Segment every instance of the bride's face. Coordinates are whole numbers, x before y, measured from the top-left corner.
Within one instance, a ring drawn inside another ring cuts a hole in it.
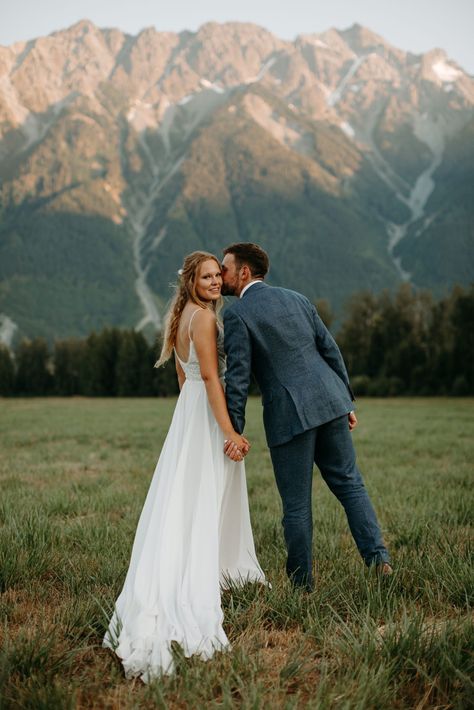
[[[207,302],[216,301],[220,298],[222,285],[222,278],[220,266],[215,260],[211,259],[202,262],[198,268],[195,286],[197,296],[203,301]]]

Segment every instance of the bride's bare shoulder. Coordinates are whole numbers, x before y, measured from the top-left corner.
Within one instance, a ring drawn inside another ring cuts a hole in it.
[[[217,321],[216,314],[211,309],[198,307],[192,313],[189,320],[189,328],[191,339],[196,335],[200,335],[215,334]]]

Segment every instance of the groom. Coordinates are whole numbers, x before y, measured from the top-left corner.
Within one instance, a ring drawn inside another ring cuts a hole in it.
[[[367,565],[375,564],[378,572],[388,576],[392,571],[377,519],[357,465],[350,432],[358,422],[352,409],[353,396],[344,362],[338,347],[308,299],[299,293],[263,283],[269,267],[268,255],[257,244],[239,243],[226,247],[222,264],[223,293],[240,297],[224,311],[225,352],[227,357],[226,394],[228,409],[235,429],[242,434],[245,423],[245,409],[252,372],[262,392],[264,425],[277,485],[283,503],[283,528],[288,555],[286,569],[294,584],[309,590],[313,589],[312,558],[312,534],[313,528],[311,502],[313,463],[317,465],[326,483],[344,507],[353,538]],[[232,443],[226,444],[226,453],[232,453]]]

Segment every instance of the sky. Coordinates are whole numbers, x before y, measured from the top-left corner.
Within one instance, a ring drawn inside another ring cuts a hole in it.
[[[115,27],[134,35],[145,27],[153,26],[160,31],[195,30],[207,21],[230,21],[253,22],[266,28],[283,39],[292,40],[299,34],[321,32],[332,27],[344,29],[357,22],[371,29],[399,48],[417,53],[425,52],[435,47],[441,47],[469,73],[474,74],[474,0],[325,0],[288,0],[284,3],[278,0],[167,0],[83,0],[0,0],[0,44],[4,45],[45,35],[67,27],[81,19],[89,19],[100,27]]]

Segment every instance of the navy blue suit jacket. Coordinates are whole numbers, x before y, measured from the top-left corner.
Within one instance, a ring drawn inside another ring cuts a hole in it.
[[[241,298],[234,301],[224,312],[224,330],[227,367],[225,378],[227,403],[231,419],[236,430],[242,434],[245,423],[245,409],[251,376],[253,372],[262,394],[264,422],[268,446],[272,447],[285,443],[296,435],[348,413],[353,409],[352,403],[353,397],[346,368],[339,348],[308,299],[296,292],[259,282],[252,285]]]

